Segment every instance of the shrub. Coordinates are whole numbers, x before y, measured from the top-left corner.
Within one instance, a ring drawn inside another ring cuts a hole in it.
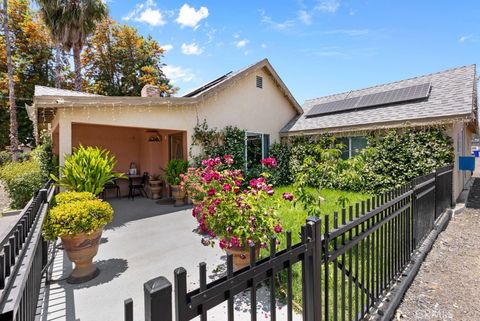
[[[81,201],[92,200],[96,199],[95,195],[89,192],[81,192],[65,191],[67,192],[63,192],[56,195],[55,196],[52,206],[54,206],[77,201]]]
[[[0,166],[1,166],[12,160],[12,156],[10,152],[8,151],[0,151]]]
[[[56,183],[70,191],[80,192],[85,191],[97,195],[103,191],[105,185],[115,179],[123,176],[123,174],[114,172],[114,167],[116,163],[115,157],[110,155],[109,151],[96,147],[83,147],[82,145],[78,148],[74,148],[73,155],[67,155],[65,159],[65,164],[61,169],[61,179],[52,174],[51,177]]]
[[[43,233],[46,238],[52,240],[62,236],[74,236],[83,233],[90,234],[109,223],[112,219],[113,215],[113,209],[108,203],[98,199],[91,200],[79,200],[60,204],[50,209],[45,223],[43,227]],[[78,196],[79,199],[84,196]]]
[[[278,186],[282,185],[285,186],[291,184],[293,180],[292,175],[290,160],[291,157],[290,148],[287,144],[275,143],[270,146],[269,155],[275,158],[277,162],[277,166],[271,170],[271,180],[273,185]]]
[[[50,136],[45,131],[41,136],[41,143],[31,152],[31,156],[39,163],[42,173],[45,177],[46,181],[50,177],[50,173],[51,175],[57,171],[57,160],[53,154],[52,147],[52,141]]]
[[[10,207],[15,209],[19,209],[24,207],[37,190],[41,188],[44,183],[44,179],[38,162],[31,160],[29,161],[10,163],[5,164],[0,170],[0,178],[4,185],[10,199],[11,200]]]
[[[181,179],[180,175],[183,174],[187,173],[188,167],[188,162],[184,160],[174,159],[173,159],[168,162],[166,170],[166,180],[169,185],[174,186],[179,185],[181,181]]]

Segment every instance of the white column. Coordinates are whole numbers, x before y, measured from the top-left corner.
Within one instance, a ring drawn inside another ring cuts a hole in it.
[[[72,126],[71,121],[67,120],[61,120],[59,123],[59,160],[60,166],[63,166],[65,161],[65,154],[66,154],[70,155],[72,150]]]

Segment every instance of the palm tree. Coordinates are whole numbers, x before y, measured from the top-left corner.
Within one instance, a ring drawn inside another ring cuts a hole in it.
[[[61,85],[62,52],[63,51],[62,46],[61,32],[62,16],[62,5],[60,1],[56,0],[36,0],[40,6],[40,11],[42,15],[43,20],[45,24],[49,30],[53,40],[55,44],[55,87],[60,89]]]
[[[18,160],[17,159],[18,141],[18,134],[16,108],[14,86],[13,65],[12,60],[10,32],[10,29],[8,21],[8,0],[3,0],[3,7],[4,15],[3,20],[4,34],[6,46],[7,71],[8,79],[9,94],[10,116],[10,143],[14,161]]]
[[[94,31],[97,23],[107,16],[108,12],[106,5],[102,0],[38,0],[42,11],[45,17],[46,23],[52,33],[55,42],[60,43],[67,52],[73,50],[75,77],[75,90],[82,91],[81,61],[80,56],[84,42],[89,35]]]

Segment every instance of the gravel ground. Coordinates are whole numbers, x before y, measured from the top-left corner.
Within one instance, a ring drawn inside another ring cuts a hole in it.
[[[427,257],[415,279],[406,294],[402,303],[398,309],[396,316],[397,320],[413,320],[417,321],[426,320],[430,321],[437,320],[480,320],[480,209],[467,209],[462,213],[457,215],[450,222],[446,230],[440,234]]]

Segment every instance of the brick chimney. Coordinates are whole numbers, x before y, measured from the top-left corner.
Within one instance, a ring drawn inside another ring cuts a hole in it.
[[[141,97],[160,97],[160,90],[158,86],[150,85],[148,84],[144,86],[141,91]]]

